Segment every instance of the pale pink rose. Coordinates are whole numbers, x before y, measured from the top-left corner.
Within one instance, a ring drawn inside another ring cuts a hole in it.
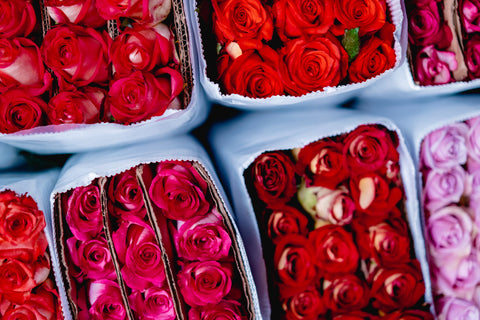
[[[96,4],[99,14],[104,18],[108,20],[115,19],[122,17],[126,17],[131,18],[140,23],[145,24],[154,25],[166,19],[171,10],[171,0],[152,0],[148,1],[142,0],[97,0]],[[147,2],[149,7],[143,7]]]
[[[462,298],[471,299],[473,295],[475,287],[480,283],[480,265],[476,254],[472,254],[466,257],[465,257],[456,264],[456,271],[455,266],[452,268],[450,261],[446,260],[441,264],[436,267],[432,268],[433,273],[432,284],[436,293],[451,296],[464,297]]]
[[[335,224],[342,225],[348,224],[352,221],[355,208],[355,203],[352,199],[347,188],[342,186],[335,190],[331,190],[327,188],[322,188],[316,193],[317,201],[315,208],[316,213],[314,218],[328,221]]]
[[[459,202],[465,188],[466,174],[463,168],[459,165],[442,170],[434,169],[429,171],[426,175],[426,180],[423,192],[425,207],[430,211],[434,211],[451,204]]]
[[[44,5],[46,6],[48,13],[53,20],[59,24],[68,24],[66,23],[78,24],[89,27],[96,28],[102,27],[107,22],[98,13],[95,4],[96,0],[44,0]]]
[[[172,320],[176,319],[175,306],[171,295],[167,288],[149,287],[143,294],[139,291],[133,292],[129,297],[130,305],[132,309],[139,317],[139,319],[146,320]]]
[[[68,199],[66,219],[68,226],[75,237],[80,240],[86,240],[96,238],[103,228],[103,220],[101,210],[100,196],[99,187],[92,185],[85,187],[77,187]]]
[[[102,319],[121,320],[128,319],[127,315],[127,311],[123,302],[121,291],[117,283],[111,280],[99,279],[90,284],[88,292],[89,300],[91,305],[89,312],[91,319]]]
[[[422,85],[432,85],[445,84],[454,81],[452,74],[452,71],[456,70],[458,66],[455,53],[448,51],[440,51],[436,49],[433,44],[425,47],[417,54],[416,61],[416,78],[420,83]]]
[[[444,297],[437,301],[436,306],[437,320],[476,320],[480,319],[480,311],[472,302],[465,300],[452,297]]]

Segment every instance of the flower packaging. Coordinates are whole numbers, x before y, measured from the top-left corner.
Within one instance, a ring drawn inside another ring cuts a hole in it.
[[[0,65],[0,141],[39,153],[64,153],[84,151],[145,140],[154,136],[167,136],[175,133],[188,131],[205,119],[208,110],[203,94],[197,84],[193,45],[190,41],[190,27],[181,0],[129,1],[127,5],[120,1],[91,0],[87,1],[17,0],[2,2],[1,7],[5,15],[0,24],[1,45],[4,59]]]
[[[255,289],[242,242],[220,186],[206,154],[202,147],[190,137],[180,137],[160,142],[73,156],[66,165],[52,193],[51,203],[54,213],[54,230],[57,253],[62,264],[62,277],[65,283],[61,298],[72,319],[244,319],[260,319],[260,313]]]
[[[51,190],[58,175],[58,171],[53,170],[42,173],[34,174],[17,173],[13,174],[0,174],[0,218],[1,222],[0,235],[0,298],[1,302],[0,315],[2,319],[40,319],[55,320],[63,319],[57,285],[61,286],[61,282],[56,282],[55,274],[59,272],[58,263],[51,253],[53,249],[50,209],[48,202],[48,195]]]
[[[245,109],[261,109],[295,105],[318,105],[319,100],[326,104],[343,102],[354,96],[357,90],[366,86],[382,75],[390,72],[398,66],[404,55],[404,46],[400,43],[403,14],[400,1],[391,0],[347,1],[301,1],[279,0],[268,1],[248,0],[197,0],[189,8],[195,34],[202,84],[209,98],[220,104]]]
[[[242,234],[245,240],[262,305],[262,315],[267,319],[399,319],[408,315],[413,319],[434,319],[429,310],[430,290],[424,247],[420,226],[414,180],[414,167],[399,131],[390,121],[346,110],[313,113],[293,112],[282,114],[254,114],[214,127],[211,141],[230,190]]]
[[[2,156],[0,159],[0,171],[15,167],[17,167],[23,165],[25,161],[25,159],[20,155],[19,150],[9,145],[0,143],[0,153]]]

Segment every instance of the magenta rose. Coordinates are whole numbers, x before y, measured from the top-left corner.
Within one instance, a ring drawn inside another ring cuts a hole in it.
[[[350,311],[363,309],[369,303],[370,297],[369,289],[367,284],[365,281],[353,274],[343,275],[330,281],[325,281],[323,285],[324,293],[324,299],[328,309],[332,310],[335,313],[347,312]]]
[[[456,70],[458,66],[455,53],[448,51],[440,51],[435,48],[434,45],[430,45],[423,48],[417,55],[415,60],[416,72],[416,80],[422,85],[434,85],[445,84],[456,80],[453,77],[452,72]]]
[[[342,186],[334,190],[324,188],[319,189],[316,195],[317,199],[317,202],[315,206],[315,219],[328,222],[339,225],[345,225],[351,222],[356,208],[355,203],[352,199],[347,188]]]
[[[132,169],[116,175],[110,179],[107,192],[109,201],[108,203],[109,213],[115,217],[123,219],[130,215],[135,215],[143,219],[146,214],[142,190],[138,182],[135,169]]]
[[[102,235],[94,239],[83,241],[79,240],[74,237],[69,238],[66,242],[69,254],[72,260],[73,264],[77,266],[81,271],[79,282],[83,281],[83,277],[94,280],[101,279],[107,279],[114,280],[116,279],[116,275],[113,262],[109,248],[106,240]]]
[[[26,37],[33,31],[36,23],[36,18],[35,11],[30,0],[2,0],[0,3],[0,10],[2,17],[0,20],[0,36],[3,38],[12,38],[21,36]]]
[[[409,30],[408,34],[410,43],[422,47],[429,45],[434,44],[439,48],[446,48],[450,45],[453,35],[447,23],[441,20],[439,10],[438,1],[432,0],[415,1],[413,6],[409,10]]]
[[[467,152],[466,141],[468,133],[468,126],[464,123],[456,123],[436,130],[428,134],[423,141],[420,155],[422,164],[430,168],[440,168],[444,169],[458,165],[464,165],[467,159]]]
[[[476,286],[480,283],[480,264],[478,260],[477,253],[465,257],[457,262],[455,266],[447,260],[442,263],[440,263],[432,268],[432,285],[435,293],[441,294],[447,296],[456,296],[461,297],[472,296]]]
[[[423,191],[425,207],[430,211],[434,211],[450,204],[458,203],[465,190],[466,174],[463,168],[459,165],[449,168],[440,170],[436,169],[430,170],[426,175],[426,180]]]
[[[58,24],[77,24],[94,28],[99,28],[106,24],[106,20],[99,15],[95,6],[96,0],[44,0],[44,5],[46,8],[50,17]]]
[[[273,208],[270,208],[265,211],[263,215],[267,221],[267,234],[273,243],[277,243],[285,236],[289,234],[301,234],[306,236],[308,232],[308,218],[294,207],[284,205]]]
[[[95,87],[84,87],[73,91],[62,91],[50,99],[46,111],[49,124],[84,123],[96,123],[100,122],[106,95],[106,91],[103,89]]]
[[[294,295],[283,301],[282,307],[285,312],[285,318],[289,320],[303,319],[304,320],[316,320],[322,314],[326,311],[325,304],[324,300],[315,287],[311,287],[303,291],[299,292]]]
[[[106,85],[110,77],[110,70],[108,52],[108,47],[111,40],[106,32],[101,33],[92,28],[88,28],[70,24],[69,25],[57,26],[49,30],[45,36],[41,49],[45,64],[54,72],[58,79],[60,88],[67,90],[76,87],[86,86],[91,83]]]
[[[474,33],[480,31],[480,2],[477,0],[460,0],[459,3],[459,7],[458,9],[462,25],[467,33]]]
[[[137,217],[130,217],[131,221],[124,221],[120,226],[118,230],[113,232],[112,238],[119,261],[123,264],[121,271],[123,277],[126,285],[131,289],[141,291],[152,286],[161,287],[164,285],[166,277],[163,263],[162,254],[153,230],[149,224]]]
[[[101,319],[124,320],[128,319],[127,313],[128,312],[123,302],[122,295],[118,284],[112,280],[100,279],[90,283],[88,294],[91,306],[89,310],[89,314],[92,319]]]
[[[157,174],[154,178],[150,186],[149,191],[150,198],[159,208],[163,210],[163,214],[169,219],[185,221],[195,216],[204,216],[210,209],[210,204],[207,198],[208,184],[199,174],[190,162],[173,161],[169,162],[166,161],[159,164],[157,170]]]
[[[128,124],[150,119],[151,117],[163,115],[168,107],[183,90],[183,79],[179,71],[168,67],[164,67],[157,70],[155,74],[147,72],[136,71],[123,78],[119,78],[112,82],[109,92],[109,105],[111,113],[116,122]]]
[[[0,61],[0,92],[5,92],[8,88],[21,86],[23,90],[34,96],[38,96],[46,91],[50,88],[52,80],[50,73],[45,69],[40,52],[40,50],[34,42],[26,38],[15,38],[13,39],[0,39],[0,52],[2,53]],[[29,72],[22,72],[22,70],[29,70]]]
[[[245,318],[242,314],[240,310],[241,304],[236,301],[224,300],[216,304],[212,304],[201,307],[195,307],[189,310],[188,319],[193,320],[215,320],[219,319],[224,320],[244,320]]]
[[[231,239],[223,223],[221,215],[214,208],[213,211],[205,216],[194,217],[184,222],[179,222],[177,226],[178,231],[174,233],[175,244],[177,249],[178,256],[190,260],[201,260],[199,261],[214,260],[219,261],[228,258],[231,245]]]
[[[458,298],[452,297],[443,297],[437,301],[435,307],[437,315],[437,320],[450,320],[459,319],[472,320],[480,318],[480,311],[478,307],[470,301]]]
[[[480,36],[475,35],[466,41],[464,53],[465,55],[466,64],[470,73],[470,77],[475,79],[480,77]]]
[[[203,262],[198,262],[186,263],[177,275],[177,282],[181,293],[186,303],[191,306],[202,306],[214,304],[218,304],[230,291],[232,287],[232,267],[226,264],[221,264],[216,261],[205,261]]]
[[[70,196],[68,200],[66,218],[67,223],[71,231],[76,238],[80,240],[88,240],[96,237],[101,231],[103,227],[103,222],[101,210],[100,194],[98,186],[91,185],[84,187],[77,187]]]
[[[117,19],[121,17],[125,17],[130,18],[138,22],[144,24],[155,25],[166,19],[170,12],[172,4],[170,0],[152,0],[148,1],[142,0],[130,0],[126,2],[123,0],[96,0],[96,5],[98,12],[104,19],[108,20]]]
[[[129,297],[130,306],[139,318],[145,320],[172,320],[176,319],[176,316],[174,302],[168,289],[155,287],[149,287],[143,294],[139,291],[133,292]]]

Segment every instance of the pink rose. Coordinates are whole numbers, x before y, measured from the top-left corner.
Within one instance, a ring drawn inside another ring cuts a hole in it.
[[[278,243],[285,235],[292,234],[301,234],[306,236],[308,234],[308,230],[307,226],[309,222],[307,216],[293,207],[285,205],[272,208],[270,208],[265,211],[263,215],[267,220],[267,232],[268,236],[272,241],[274,243]]]
[[[154,233],[149,224],[136,217],[131,217],[131,221],[126,221],[121,224],[119,229],[113,233],[112,238],[119,261],[123,264],[121,271],[126,285],[132,289],[142,291],[152,286],[161,287],[164,285],[166,277],[161,251]]]
[[[21,36],[26,37],[33,31],[36,23],[36,17],[34,8],[29,0],[2,0],[0,3],[0,11],[2,14],[2,18],[0,21],[0,36],[3,38],[12,38]]]
[[[314,286],[298,293],[297,293],[284,301],[283,300],[282,307],[285,312],[285,318],[289,320],[294,320],[298,319],[307,320],[315,320],[320,318],[318,317],[326,311],[325,303],[318,291]]]
[[[326,188],[322,188],[316,193],[317,201],[315,208],[316,213],[314,218],[327,221],[334,224],[343,225],[350,223],[352,221],[354,212],[356,208],[347,188],[341,185],[337,190],[331,190]]]
[[[130,0],[126,2],[123,0],[96,0],[96,5],[99,13],[103,18],[108,20],[117,19],[121,17],[127,17],[133,19],[138,22],[143,24],[146,23],[150,25],[154,25],[165,20],[171,10],[171,0],[152,0],[148,1],[142,0]]]
[[[441,20],[439,10],[438,1],[434,0],[426,0],[422,1],[415,1],[413,6],[409,10],[409,30],[408,34],[410,43],[422,47],[429,45],[434,44],[439,48],[445,48],[449,47],[453,36],[451,31],[446,22]]]
[[[45,69],[39,49],[34,42],[26,38],[16,38],[12,39],[0,39],[0,52],[2,53],[0,61],[0,92],[4,93],[6,89],[13,87],[21,87],[32,95],[37,96],[45,92],[50,88],[52,80],[50,73]],[[22,72],[22,70],[29,70],[29,72]]]
[[[149,194],[151,199],[159,208],[163,210],[163,214],[169,219],[185,221],[195,216],[204,216],[210,209],[210,204],[206,197],[208,189],[208,184],[199,174],[190,162],[171,161],[173,162],[163,162],[158,165],[157,174],[154,178],[149,189]]]
[[[214,304],[218,304],[230,291],[232,287],[232,270],[231,266],[214,261],[205,261],[203,262],[194,262],[185,264],[182,269],[177,275],[177,281],[181,294],[188,305],[193,306],[202,306]]]
[[[474,171],[477,167],[480,168],[480,139],[477,137],[480,137],[480,116],[478,116],[467,120],[466,123],[469,128],[466,137],[465,141],[468,155],[468,166],[469,172]],[[471,166],[472,161],[476,166]]]
[[[436,169],[430,170],[426,175],[426,180],[423,191],[425,207],[430,211],[434,211],[451,204],[459,202],[465,188],[466,174],[463,168],[459,165],[449,168],[440,170]]]
[[[108,52],[108,46],[111,40],[106,32],[101,33],[92,28],[88,28],[70,24],[53,27],[48,31],[44,38],[41,49],[45,64],[54,72],[59,81],[59,85],[61,89],[70,89],[74,87],[78,87],[85,86],[91,83],[103,85],[107,83],[110,77],[110,70]]]
[[[62,91],[50,99],[46,111],[49,123],[54,124],[77,123],[96,123],[101,122],[101,116],[106,95],[105,90],[95,87],[84,87],[73,91]]]
[[[465,53],[465,61],[469,71],[470,77],[475,79],[480,77],[480,36],[476,35],[467,40],[465,46],[464,55]]]
[[[94,28],[99,28],[106,24],[106,20],[101,17],[98,13],[95,4],[96,0],[44,0],[44,5],[47,9],[49,16],[58,24],[77,24]]]
[[[476,254],[470,254],[470,255],[460,260],[454,265],[448,260],[441,262],[437,266],[432,268],[432,283],[435,293],[436,293],[448,296],[467,297],[472,296],[475,288],[480,283],[480,265]]]
[[[110,179],[108,186],[108,202],[109,214],[113,215],[114,217],[124,219],[130,215],[135,215],[142,219],[146,216],[146,212],[142,190],[138,182],[135,169],[132,169],[116,175]]]
[[[184,222],[178,222],[178,231],[174,233],[175,244],[177,249],[178,256],[188,260],[201,260],[199,261],[214,260],[219,261],[228,258],[231,245],[231,239],[223,224],[221,215],[214,208],[211,213],[207,214],[206,216],[194,217]]]
[[[454,81],[452,74],[452,71],[456,70],[458,66],[455,53],[448,51],[440,51],[435,49],[434,45],[424,47],[418,54],[415,61],[416,71],[416,80],[422,85],[434,85],[445,84]]]
[[[241,304],[236,301],[224,300],[216,304],[212,304],[201,307],[195,307],[191,309],[188,314],[188,319],[193,320],[246,320],[246,317],[242,315],[240,310]]]
[[[468,126],[464,123],[456,123],[436,130],[430,133],[424,138],[421,149],[420,156],[422,164],[430,168],[439,168],[444,169],[458,165],[464,165],[467,159],[467,151],[466,142],[468,131]]]
[[[172,320],[176,319],[176,316],[174,302],[170,293],[167,289],[155,287],[149,287],[143,294],[139,291],[134,291],[129,297],[130,306],[137,315],[139,319],[146,320]]]
[[[451,297],[444,297],[437,301],[435,308],[437,312],[437,316],[438,320],[453,320],[457,319],[468,320],[475,320],[480,318],[480,310],[472,302],[465,300],[457,298]]]
[[[37,127],[45,124],[44,117],[44,112],[47,108],[47,104],[39,97],[34,97],[23,89],[10,89],[0,94],[0,133],[12,133]]]
[[[103,222],[101,209],[100,194],[98,187],[93,185],[85,187],[77,187],[70,196],[68,200],[66,218],[67,223],[71,231],[76,238],[80,240],[88,240],[96,237],[101,231],[103,227]]]
[[[174,59],[174,36],[170,29],[165,24],[159,24],[154,27],[149,28],[139,25],[135,25],[122,31],[114,40],[109,50],[115,72],[118,76],[126,76],[136,70],[150,72],[157,67],[165,66]]]
[[[101,319],[124,320],[128,319],[127,315],[127,311],[123,302],[121,291],[117,283],[111,280],[101,279],[91,283],[88,292],[89,299],[91,306],[89,310],[90,317],[93,319]]]
[[[480,2],[477,0],[459,0],[459,6],[458,10],[460,15],[461,22],[466,32],[469,33],[480,32]]]
[[[365,281],[353,274],[349,274],[347,275],[338,277],[330,281],[325,281],[323,285],[325,303],[329,309],[336,313],[345,312],[362,309],[369,304],[370,296],[369,289]]]
[[[95,239],[82,241],[72,237],[66,241],[69,254],[74,265],[76,265],[81,271],[79,282],[83,281],[83,277],[94,280],[105,279],[116,280],[116,275],[112,258],[106,239],[102,236],[99,236]]]

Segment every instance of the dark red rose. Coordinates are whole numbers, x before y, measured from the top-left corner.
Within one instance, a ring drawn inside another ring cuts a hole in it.
[[[278,203],[284,203],[289,201],[296,192],[297,190],[295,178],[295,169],[294,164],[290,158],[285,154],[281,152],[272,152],[268,153],[265,153],[257,157],[253,163],[252,174],[253,183],[259,199],[268,204],[272,205]]]
[[[4,38],[12,38],[22,36],[27,37],[33,30],[36,23],[36,18],[35,11],[30,0],[2,0],[0,3],[0,12],[1,16],[0,23],[0,36]]]
[[[353,29],[359,27],[360,36],[374,32],[382,28],[386,20],[386,4],[384,0],[337,0],[335,3],[335,8],[336,20],[334,25],[332,28],[333,33],[337,36],[344,34],[345,29]]]
[[[44,115],[44,111],[47,107],[47,105],[41,98],[32,96],[26,91],[19,89],[11,89],[0,95],[0,133],[11,133],[32,128],[43,125],[45,124]]]
[[[315,287],[311,287],[307,289],[298,293],[283,301],[282,307],[285,312],[286,319],[291,320],[316,320],[321,313],[322,315],[325,311],[324,301]]]
[[[383,317],[384,320],[434,320],[434,319],[433,315],[429,312],[421,310],[409,309],[411,310],[406,310],[396,311]]]
[[[308,220],[305,215],[293,207],[285,205],[272,208],[270,208],[265,211],[263,215],[267,223],[267,234],[273,243],[277,243],[285,236],[289,234],[301,234],[306,236],[308,232],[307,223],[308,225]]]
[[[349,275],[341,276],[329,281],[324,282],[324,299],[328,309],[332,310],[335,313],[347,312],[364,308],[369,303],[370,297],[369,289],[365,281],[350,273]]]
[[[353,312],[337,315],[331,320],[379,320],[380,318],[381,317],[377,316],[364,312],[360,311],[353,311]]]

